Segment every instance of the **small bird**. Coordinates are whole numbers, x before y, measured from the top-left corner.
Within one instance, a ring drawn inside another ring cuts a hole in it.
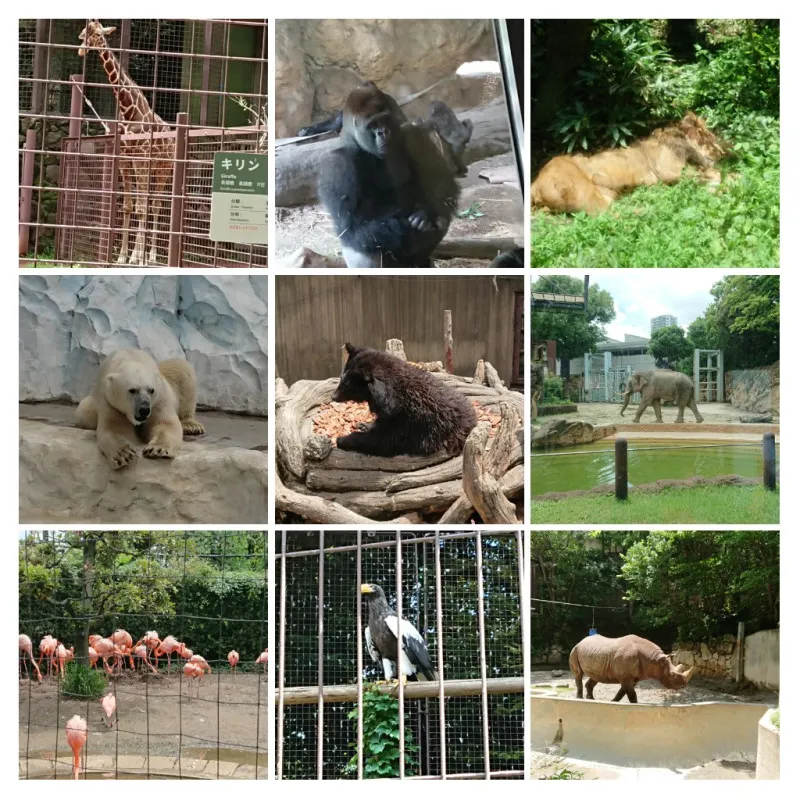
[[[235,679],[235,673],[238,662],[240,657],[238,651],[232,650],[227,654],[227,659],[234,677]]]
[[[266,675],[267,668],[268,654],[268,650],[266,647],[263,652],[258,657],[255,662],[256,665],[263,663],[264,667],[264,672]]]
[[[112,719],[116,710],[116,699],[113,692],[109,692],[102,697],[100,701],[104,713],[103,720],[107,728],[113,727],[114,723]]]
[[[79,780],[81,755],[81,751],[87,740],[88,736],[88,728],[86,720],[75,714],[66,724],[66,736],[67,742],[73,753],[73,779]]]
[[[398,631],[402,641],[402,647],[400,655],[400,672],[404,681],[410,678],[417,680],[437,680],[423,637],[407,619],[398,620],[396,613],[389,607],[383,589],[375,584],[361,584],[361,593],[366,599],[369,611],[368,625],[364,632],[367,648],[374,662],[382,662],[386,682],[392,680],[397,673],[396,664],[398,649],[397,641]]]

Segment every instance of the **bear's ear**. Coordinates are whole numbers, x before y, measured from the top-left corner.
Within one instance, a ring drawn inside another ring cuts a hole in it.
[[[357,354],[361,349],[354,346],[348,342],[344,344],[344,348],[351,357]]]

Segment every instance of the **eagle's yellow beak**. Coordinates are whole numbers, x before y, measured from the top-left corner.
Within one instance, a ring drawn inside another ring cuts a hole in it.
[[[361,594],[369,594],[373,593],[373,591],[372,587],[368,584],[362,584],[360,588]]]

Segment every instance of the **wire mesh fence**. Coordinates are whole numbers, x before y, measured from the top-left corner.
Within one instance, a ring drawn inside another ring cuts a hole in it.
[[[212,171],[215,152],[267,153],[267,20],[70,20],[19,20],[20,259],[23,266],[55,264],[107,266],[124,263],[159,266],[267,266],[267,245],[211,240]]]
[[[224,778],[267,779],[267,532],[179,532],[43,531],[22,533],[19,543],[20,683],[19,742],[20,776],[27,778]]]
[[[521,614],[523,562],[522,533],[290,532],[282,531],[276,544],[277,679],[276,764],[278,778],[465,777],[522,778],[524,773],[523,640]],[[394,614],[404,620],[401,653],[380,641],[381,621],[373,619],[369,611],[377,586],[385,593],[389,608],[385,623],[390,631]],[[410,681],[379,683],[398,676],[397,664]],[[419,639],[424,640],[429,662],[419,655]],[[369,628],[375,654],[365,644],[365,628]]]

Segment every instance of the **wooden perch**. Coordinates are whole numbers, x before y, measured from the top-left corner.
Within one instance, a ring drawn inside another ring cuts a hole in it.
[[[484,452],[489,433],[489,424],[481,423],[471,433],[466,442],[464,451],[463,482],[464,491],[471,504],[478,512],[485,524],[516,524],[515,506],[505,498],[499,483],[484,463]]]
[[[286,687],[283,691],[283,705],[287,706],[316,704],[319,699],[319,689],[316,685],[302,687]],[[443,684],[445,697],[459,697],[480,696],[482,692],[482,684],[480,679],[464,679],[462,680],[445,680]],[[357,684],[323,686],[322,691],[323,703],[340,703],[357,702],[358,696]],[[524,694],[524,678],[520,677],[490,678],[486,681],[487,694]],[[439,681],[420,681],[406,684],[404,688],[404,699],[408,700],[439,697]],[[396,685],[376,684],[380,693],[398,697],[398,689]],[[372,688],[373,684],[363,683],[364,692]],[[279,696],[279,689],[275,689],[276,703]]]

